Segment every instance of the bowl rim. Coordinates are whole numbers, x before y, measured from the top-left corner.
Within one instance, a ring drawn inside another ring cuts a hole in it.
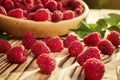
[[[45,24],[43,23],[52,24],[56,24],[57,23],[58,24],[64,22],[66,22],[77,19],[83,19],[86,15],[87,17],[88,11],[89,13],[89,8],[87,4],[82,0],[79,0],[83,6],[84,8],[84,12],[79,16],[72,19],[66,20],[62,20],[57,22],[47,21],[38,21],[30,20],[20,19],[8,16],[0,14],[0,17],[3,17],[7,19],[7,18],[12,19],[14,19],[16,21],[24,21],[28,23],[30,22],[31,23],[41,23]]]

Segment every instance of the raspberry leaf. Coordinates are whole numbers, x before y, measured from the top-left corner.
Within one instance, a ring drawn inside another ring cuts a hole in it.
[[[111,13],[107,15],[110,17],[105,19],[107,22],[108,23],[111,25],[118,25],[120,22],[120,15],[119,14]]]
[[[108,28],[109,31],[113,31],[114,30],[120,33],[120,25],[116,26],[112,26]]]
[[[90,27],[84,19],[83,21],[81,21],[80,27],[76,30],[71,30],[73,31],[81,38],[82,38],[86,35],[92,32],[92,29],[91,31]]]
[[[7,40],[7,36],[2,32],[0,32],[0,39],[2,39]]]
[[[78,29],[76,30],[71,30],[73,31],[81,38],[82,38],[88,34],[92,32],[99,32],[102,36],[103,38],[107,30],[112,31],[114,30],[120,32],[120,15],[118,14],[112,13],[107,15],[110,17],[105,18],[107,17],[98,20],[95,24],[88,24],[86,21],[86,20],[81,21],[81,23]]]

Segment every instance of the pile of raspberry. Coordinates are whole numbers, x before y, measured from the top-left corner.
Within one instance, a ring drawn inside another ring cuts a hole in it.
[[[71,19],[81,15],[84,11],[84,7],[83,6],[79,0],[65,0],[63,3],[62,0],[0,0],[0,14],[17,18],[38,21],[47,21],[58,22],[58,21]]]
[[[22,43],[23,44],[12,47],[11,46],[7,41],[0,39],[0,53],[6,53],[7,57],[7,60],[12,63],[22,63],[26,61],[27,59],[27,53],[25,49],[30,49],[33,54],[34,54],[36,58],[36,62],[41,71],[47,74],[49,74],[56,69],[56,60],[53,54],[57,54],[54,52],[61,52],[64,48],[67,48],[68,50],[68,54],[72,56],[72,57],[76,57],[76,61],[77,61],[79,65],[83,67],[85,75],[87,80],[101,80],[105,72],[105,68],[104,64],[101,60],[101,53],[108,55],[110,55],[114,54],[115,50],[115,47],[119,47],[120,45],[120,33],[115,31],[111,31],[107,36],[106,38],[102,38],[100,33],[96,32],[91,33],[84,37],[82,41],[79,39],[77,35],[69,34],[65,39],[61,39],[61,38],[57,36],[53,37],[47,37],[43,39],[38,41],[35,37],[35,34],[32,32],[27,32],[24,36],[22,40]],[[58,53],[60,54],[62,53]]]

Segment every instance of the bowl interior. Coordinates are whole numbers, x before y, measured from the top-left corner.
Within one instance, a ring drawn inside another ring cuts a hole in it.
[[[63,20],[58,22],[44,21],[45,22],[38,21],[40,22],[29,20],[19,19],[7,16],[1,15],[0,16],[0,30],[4,31],[18,37],[23,37],[24,35],[27,31],[31,31],[35,33],[37,38],[43,38],[47,36],[60,36],[68,34],[70,31],[70,29],[77,29],[79,26],[81,20],[85,18],[86,18],[87,15],[89,11],[89,9],[87,5],[84,1],[80,0],[80,1],[84,7],[84,12],[82,13],[83,14],[75,18],[68,20]]]

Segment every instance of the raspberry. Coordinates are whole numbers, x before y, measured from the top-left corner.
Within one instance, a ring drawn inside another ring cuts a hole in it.
[[[3,3],[3,0],[0,0],[0,5],[4,4]]]
[[[61,2],[57,2],[57,9],[60,10],[61,10],[63,6]]]
[[[68,6],[69,0],[65,0],[67,1],[63,1],[62,4],[64,8]]]
[[[7,58],[9,62],[14,63],[22,63],[26,61],[27,59],[27,52],[26,54],[24,46],[20,45],[19,45],[17,46],[16,46],[11,49],[7,52]]]
[[[81,6],[81,2],[78,0],[70,0],[69,3],[68,3],[71,8],[72,6],[72,10],[76,9],[80,4]]]
[[[66,11],[66,8],[61,8],[60,11],[62,12]]]
[[[34,20],[39,21],[48,21],[50,18],[50,12],[46,9],[40,9],[36,11],[34,15]]]
[[[105,72],[105,68],[103,62],[101,60],[94,58],[90,58],[92,59],[89,59],[85,62],[83,67],[85,75],[87,79],[88,80],[101,80]]]
[[[62,40],[58,37],[51,37],[51,38],[45,41],[48,46],[52,52],[61,52],[59,51],[63,50],[63,45]]]
[[[34,18],[34,14],[36,13],[32,12],[28,14],[27,17],[28,20],[33,20]]]
[[[76,56],[80,54],[83,50],[83,46],[81,42],[78,40],[74,40],[76,41],[71,42],[70,46],[68,47],[68,51],[71,56]]]
[[[17,3],[17,2],[21,3],[23,1],[21,0],[11,0],[15,3]]]
[[[33,0],[23,0],[23,2],[25,5],[32,4],[33,4]]]
[[[48,36],[42,40],[46,43],[47,43],[48,40],[52,38],[51,36]]]
[[[119,46],[120,44],[120,33],[119,33],[115,31],[111,31],[113,32],[109,32],[111,33],[107,35],[107,39],[112,42],[113,45],[115,46]]]
[[[17,18],[22,18],[23,16],[23,10],[19,8],[15,8],[17,9],[10,10],[8,13],[9,16]]]
[[[60,11],[57,10],[53,12],[52,17],[52,21],[55,22],[59,21],[63,19],[63,13]]]
[[[82,10],[78,8],[77,9],[76,7],[75,12],[77,15],[76,17],[81,15],[82,14]]]
[[[84,7],[81,5],[77,6],[77,8],[78,8],[82,11],[80,12],[84,12]]]
[[[17,2],[15,4],[16,8],[20,8],[24,10],[26,10],[26,8],[24,4]]]
[[[51,1],[52,0],[41,0],[43,5],[46,7],[47,3]]]
[[[37,61],[36,61],[38,65],[42,72],[47,73],[45,74],[50,74],[53,70],[54,72],[54,70],[56,66],[56,61],[54,57],[55,56],[53,56],[50,54],[42,53],[44,54],[40,54],[37,58]]]
[[[78,38],[78,37],[74,35],[70,35],[72,34],[68,35],[64,41],[65,42],[63,42],[65,47],[69,47],[69,46],[71,43],[72,42],[79,39]]]
[[[7,13],[4,7],[0,6],[0,14],[7,15]]]
[[[107,40],[101,40],[98,44],[98,48],[102,53],[110,55],[115,51],[115,49],[111,42]]]
[[[101,37],[100,33],[96,32],[94,32],[89,34],[83,38],[83,42],[84,42],[86,46],[96,46],[101,39]]]
[[[60,2],[62,0],[56,0],[54,1]]]
[[[43,41],[38,41],[40,42],[36,42],[32,45],[31,50],[35,56],[38,56],[43,53],[50,53],[51,52],[49,48],[47,46]]]
[[[63,19],[66,20],[74,18],[75,16],[74,12],[71,10],[67,10],[63,12]]]
[[[57,10],[57,2],[55,1],[51,1],[47,3],[46,7],[52,12],[56,10]]]
[[[34,4],[37,5],[41,3],[41,0],[34,0]]]
[[[23,14],[25,18],[28,14],[29,13],[25,10],[23,10]]]
[[[12,10],[14,8],[14,4],[13,1],[9,0],[5,0],[4,2],[4,6],[7,11]]]
[[[0,53],[5,53],[11,48],[11,44],[4,40],[0,39]]]
[[[35,36],[33,32],[26,32],[23,38],[22,43],[26,49],[30,49],[32,45],[36,42],[36,40]]]
[[[99,49],[95,47],[91,47],[89,48],[81,53],[79,56],[78,54],[77,61],[80,65],[83,65],[85,61],[91,58],[95,58],[101,60],[100,53]]]
[[[34,10],[34,5],[32,4],[27,4],[26,7],[28,12],[32,12],[30,11]]]
[[[40,2],[37,6],[36,4],[33,11],[35,11],[39,9],[44,8],[44,5],[41,3]]]

